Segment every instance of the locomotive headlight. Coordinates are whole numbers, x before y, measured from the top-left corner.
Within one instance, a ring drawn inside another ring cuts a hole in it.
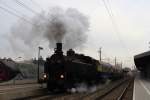
[[[47,75],[45,73],[43,77],[46,78],[47,78]]]
[[[47,74],[44,73],[43,76],[44,79],[47,79]]]
[[[62,75],[61,73],[60,78],[63,79],[64,77],[63,73]]]

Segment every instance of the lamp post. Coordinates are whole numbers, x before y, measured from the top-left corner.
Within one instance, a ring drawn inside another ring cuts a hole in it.
[[[39,46],[38,49],[38,62],[37,75],[37,81],[39,84],[39,62],[40,54],[40,50],[43,50],[43,48]]]

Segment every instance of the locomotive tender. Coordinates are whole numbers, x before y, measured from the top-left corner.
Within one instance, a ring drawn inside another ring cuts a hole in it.
[[[56,89],[58,89],[62,90],[74,87],[79,83],[83,83],[83,82],[89,85],[96,84],[100,82],[103,77],[111,78],[114,76],[120,77],[120,72],[118,75],[118,71],[115,75],[113,72],[113,71],[112,67],[105,68],[105,71],[103,67],[102,69],[102,64],[99,63],[99,61],[92,58],[88,56],[84,56],[83,54],[76,54],[74,50],[70,49],[67,51],[67,55],[63,55],[62,47],[62,43],[56,43],[57,47],[54,50],[54,54],[50,57],[47,58],[45,63],[44,66],[44,76],[46,83],[47,81],[47,86],[48,90],[52,91]]]

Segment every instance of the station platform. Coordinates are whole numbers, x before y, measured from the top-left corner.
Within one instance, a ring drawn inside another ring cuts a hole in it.
[[[134,84],[133,100],[150,100],[150,80],[146,80],[141,78],[142,77],[137,76],[135,79]]]

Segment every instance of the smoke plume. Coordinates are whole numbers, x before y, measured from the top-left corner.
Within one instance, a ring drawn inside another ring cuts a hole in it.
[[[71,8],[64,10],[60,8],[56,7],[53,8],[52,7],[48,13],[49,14],[42,14],[42,16],[40,17],[35,17],[36,20],[34,20],[36,26],[34,27],[35,33],[39,32],[44,34],[43,35],[49,42],[49,46],[53,48],[54,47],[56,42],[60,42],[64,43],[64,47],[68,49],[69,48],[74,48],[82,46],[86,42],[87,36],[85,33],[88,31],[89,25],[87,17],[86,17],[75,9]],[[38,21],[42,19],[44,20],[42,21]],[[41,30],[38,30],[40,26]]]
[[[42,41],[47,41],[49,42],[49,46],[50,48],[54,48],[56,43],[58,42],[62,42],[63,43],[63,47],[64,49],[75,48],[81,48],[86,41],[87,37],[86,31],[87,32],[89,28],[89,25],[88,18],[81,13],[75,9],[71,8],[69,8],[65,10],[61,8],[57,7],[53,7],[55,8],[51,8],[48,13],[44,12],[42,12],[31,19],[31,23],[27,23],[24,21],[18,21],[18,23],[11,28],[11,34],[9,34],[9,41],[14,51],[18,53],[19,52],[24,52],[26,56],[27,55],[32,55],[33,47],[37,47]]]

